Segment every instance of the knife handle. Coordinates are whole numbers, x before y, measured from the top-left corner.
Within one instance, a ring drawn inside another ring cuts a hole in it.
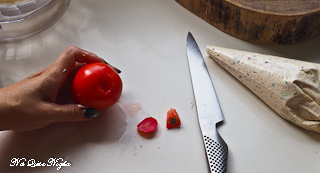
[[[225,142],[224,141],[216,131],[216,135],[215,139],[211,137],[204,135],[203,138],[204,140],[207,157],[209,164],[210,171],[214,173],[226,173],[227,171],[227,164],[228,148]]]

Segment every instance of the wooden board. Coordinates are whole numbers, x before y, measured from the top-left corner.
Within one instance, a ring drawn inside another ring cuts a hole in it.
[[[221,0],[175,0],[180,4],[187,9],[198,16],[217,28],[231,35],[244,40],[257,43],[270,44],[292,44],[306,41],[320,34],[320,0],[309,0],[305,1],[299,0]]]

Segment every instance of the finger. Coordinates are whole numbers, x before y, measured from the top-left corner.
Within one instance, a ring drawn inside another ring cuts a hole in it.
[[[81,63],[76,63],[76,64],[73,69],[70,70],[68,74],[68,77],[67,78],[72,80],[75,76],[78,71],[84,66],[87,64]]]
[[[87,51],[74,46],[70,46],[62,53],[52,65],[54,66],[53,70],[63,72],[68,72],[73,69],[74,65],[75,67],[76,62],[80,63],[84,63],[89,64],[87,63],[103,62],[103,60],[99,57],[93,53]]]
[[[68,95],[71,99],[72,98],[71,93],[71,89],[73,80],[78,70],[84,66],[84,64],[81,64],[77,63],[76,65],[71,71],[68,75],[64,83],[60,86],[59,87],[58,95],[57,98],[61,97],[64,98]],[[62,99],[64,100],[66,99]],[[64,101],[63,103],[65,103]]]
[[[66,55],[67,57],[71,55],[77,62],[84,63],[90,63],[99,62],[103,62],[103,60],[95,54],[91,52],[84,50],[75,46],[69,46],[62,54],[62,55]]]
[[[99,116],[99,111],[95,109],[91,108],[88,108],[74,104],[61,105],[49,103],[44,103],[43,107],[42,105],[44,111],[46,111],[45,115],[47,119],[51,121],[51,123],[58,122],[69,122],[80,121],[89,120],[98,116]]]
[[[103,62],[103,60],[93,53],[87,51],[74,46],[70,46],[57,58],[55,62],[50,65],[45,72],[48,74],[46,75],[53,77],[58,83],[59,88],[64,84],[68,76],[76,72],[75,67],[83,66],[83,64],[90,63],[99,62]]]

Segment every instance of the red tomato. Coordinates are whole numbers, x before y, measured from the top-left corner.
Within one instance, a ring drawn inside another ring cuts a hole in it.
[[[115,104],[119,99],[121,95],[122,89],[122,82],[120,76],[108,65],[104,63],[90,63],[81,68],[77,73],[74,78],[72,85],[72,91],[73,97],[77,103],[93,108],[100,110],[103,110],[108,108]]]
[[[156,129],[158,124],[157,120],[152,117],[147,117],[149,118],[146,118],[141,122],[137,125],[138,130],[141,132],[147,133],[152,132]]]
[[[171,108],[167,113],[167,128],[170,129],[175,127],[179,127],[181,124],[181,122],[178,114],[175,109],[173,109]]]

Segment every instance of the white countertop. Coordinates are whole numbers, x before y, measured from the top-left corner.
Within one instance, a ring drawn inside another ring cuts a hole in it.
[[[17,133],[8,131],[0,133],[0,172],[57,172],[56,167],[9,167],[12,158],[22,158],[44,162],[51,158],[62,158],[72,164],[70,167],[62,167],[59,172],[171,172],[209,172],[196,112],[186,53],[186,38],[188,31],[192,33],[204,55],[207,45],[212,45],[274,55],[320,63],[320,36],[307,42],[288,46],[270,46],[254,44],[237,39],[218,30],[185,9],[173,0],[116,0],[112,1],[100,0],[91,1],[83,0],[72,0],[69,8],[61,19],[55,24],[41,33],[21,41],[0,44],[0,87],[6,86],[22,79],[28,75],[44,68],[54,61],[67,46],[74,45],[93,52],[120,69],[124,87],[120,102],[105,112],[98,118],[88,122],[55,124],[43,129],[31,132]],[[228,171],[237,173],[260,172],[320,172],[320,134],[308,131],[296,126],[281,118],[249,90],[214,62],[206,56],[206,60],[226,121],[217,129],[229,146]],[[159,125],[156,134],[150,139],[139,135],[135,126],[146,116],[152,116],[158,120]],[[172,107],[178,111],[182,124],[180,129],[166,130],[166,111]],[[142,108],[136,115],[123,111],[123,107],[140,103]]]

